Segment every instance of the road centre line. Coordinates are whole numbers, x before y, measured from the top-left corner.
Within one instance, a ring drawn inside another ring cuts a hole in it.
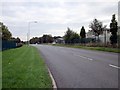
[[[75,56],[77,56],[82,58],[87,59],[91,61],[94,59],[83,56],[77,54],[71,53]],[[67,51],[62,50],[58,50],[61,52],[67,53],[65,52]]]
[[[119,69],[120,69],[120,67],[110,64],[109,65],[109,66]]]
[[[87,59],[91,61],[94,59],[83,56],[75,54],[73,55],[78,56],[82,58]]]

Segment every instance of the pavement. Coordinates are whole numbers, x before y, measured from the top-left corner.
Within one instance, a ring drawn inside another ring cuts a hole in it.
[[[119,66],[118,68],[118,54],[116,53],[106,52],[100,51],[96,51],[80,49],[71,48],[54,46],[46,45],[33,45],[31,46],[35,46],[40,52],[53,76],[56,82],[58,88],[118,88],[118,71],[120,68]]]

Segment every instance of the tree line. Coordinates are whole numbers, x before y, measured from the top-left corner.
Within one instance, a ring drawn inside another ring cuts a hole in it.
[[[99,43],[98,42],[100,41],[99,38],[100,35],[104,33],[103,32],[107,30],[107,25],[103,25],[103,23],[99,20],[95,18],[96,19],[92,19],[94,20],[89,24],[89,28],[91,28],[91,32],[92,30],[94,37],[95,35],[95,39],[87,38],[86,37],[86,31],[84,26],[82,26],[79,34],[75,32],[68,27],[66,33],[65,31],[65,35],[61,38],[64,38],[66,44],[71,44],[82,43],[84,44],[90,41],[95,42]],[[110,25],[110,31],[111,33],[110,42],[112,45],[116,45],[117,41],[117,35],[118,27],[117,22],[115,17],[115,13],[114,15],[113,13]],[[62,37],[52,37],[52,35],[44,35],[41,37],[32,37],[34,38],[30,39],[30,43],[32,44],[39,43],[52,43],[55,39],[60,38]]]
[[[53,39],[52,35],[48,35],[46,34],[41,37],[34,37],[31,39],[30,40],[30,44],[35,44],[48,43],[52,43],[54,41],[54,37]]]
[[[69,27],[64,36],[65,42],[65,43],[69,44],[80,43],[85,43],[86,41],[86,32],[84,27],[83,25],[80,31],[80,34],[78,34],[72,30],[71,31]],[[99,35],[104,33],[102,32],[107,30],[106,25],[103,26],[103,23],[100,21],[96,19],[95,19],[90,23],[89,28],[91,28],[91,32],[92,31],[94,36],[98,38],[97,40],[95,37],[95,41],[99,42]],[[113,46],[116,45],[117,41],[117,36],[118,38],[117,34],[118,28],[118,24],[115,17],[115,13],[114,15],[113,13],[110,25],[110,31],[111,33],[110,42]]]

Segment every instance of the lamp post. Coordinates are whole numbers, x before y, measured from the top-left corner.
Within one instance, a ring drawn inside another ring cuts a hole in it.
[[[33,23],[37,23],[37,21],[30,21],[32,22],[28,22],[28,30],[27,37],[28,41],[27,39],[28,42],[28,46],[30,43],[30,24]]]
[[[107,46],[108,37],[109,33],[108,34],[109,30],[110,29],[105,28],[103,32],[104,34],[104,45]]]
[[[106,46],[106,31],[108,30],[104,30],[104,46]]]

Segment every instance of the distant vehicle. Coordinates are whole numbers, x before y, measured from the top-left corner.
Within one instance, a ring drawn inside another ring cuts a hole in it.
[[[54,45],[57,43],[55,42],[51,43]]]

